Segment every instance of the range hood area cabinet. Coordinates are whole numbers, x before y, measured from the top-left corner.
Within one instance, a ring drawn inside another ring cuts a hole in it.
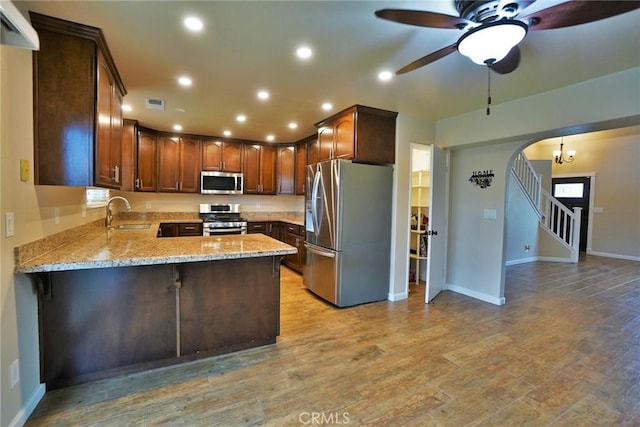
[[[332,159],[341,159],[352,160],[356,162],[378,164],[395,164],[395,140],[396,118],[398,113],[360,105],[354,105],[314,125],[318,128],[318,137],[316,141],[312,141],[308,147],[307,159],[309,164]]]
[[[237,173],[242,172],[242,152],[243,146],[241,142],[221,140],[222,139],[202,139],[202,170],[207,171],[220,171]]]
[[[96,28],[30,12],[31,23],[38,33],[40,40],[40,50],[34,52],[34,172],[35,184],[46,185],[88,186],[93,185],[119,189],[121,185],[121,145],[122,122],[121,106],[126,90],[112,58],[102,31]]]

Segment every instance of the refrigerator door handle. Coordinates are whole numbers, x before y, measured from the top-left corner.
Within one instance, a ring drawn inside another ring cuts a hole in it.
[[[323,250],[313,245],[311,245],[305,242],[304,246],[308,251],[318,255],[330,258],[335,258],[336,256],[335,252]]]
[[[318,193],[321,176],[320,172],[316,171],[314,178],[312,193],[311,197],[312,211],[312,218],[313,222],[314,232],[317,235],[319,231],[319,226],[317,216],[317,199],[318,201],[317,193]]]

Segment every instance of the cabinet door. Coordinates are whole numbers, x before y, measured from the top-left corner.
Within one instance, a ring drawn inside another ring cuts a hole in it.
[[[307,140],[296,144],[295,178],[295,194],[300,195],[304,195],[305,191],[306,169]]]
[[[295,190],[295,167],[296,159],[294,146],[279,146],[277,156],[277,168],[278,190],[278,194],[294,194]]]
[[[334,148],[334,130],[332,126],[322,126],[318,131],[318,157],[317,161],[327,160],[331,159],[333,154]]]
[[[169,192],[175,192],[179,190],[180,172],[179,168],[180,162],[180,139],[176,137],[161,135],[158,138],[158,164],[157,185],[158,191]]]
[[[333,158],[350,159],[354,158],[355,135],[354,130],[354,113],[349,113],[343,117],[339,118],[334,125],[334,152]]]
[[[306,165],[314,164],[318,162],[320,158],[319,149],[319,140],[317,135],[307,143]]]
[[[135,188],[137,148],[137,123],[135,120],[123,119],[123,123],[121,139],[122,160],[121,175],[121,185],[120,189],[124,191],[134,191]]]
[[[277,190],[277,176],[276,172],[277,156],[277,151],[275,146],[261,146],[260,165],[261,185],[260,189],[262,194],[276,194]]]
[[[202,170],[211,171],[218,171],[222,170],[222,160],[223,142],[218,140],[202,140]]]
[[[156,192],[156,153],[157,151],[156,134],[154,133],[143,131],[138,131],[137,164],[136,191]]]
[[[222,148],[222,170],[230,172],[242,172],[242,144],[234,142],[224,142]]]
[[[244,146],[243,164],[244,186],[244,193],[249,194],[255,194],[259,193],[260,185],[260,163],[261,145],[248,145],[248,144]]]
[[[180,138],[180,171],[179,190],[182,192],[187,192],[194,193],[199,191],[200,165],[200,140],[193,138]]]
[[[102,54],[98,51],[97,87],[96,112],[97,116],[95,150],[96,155],[95,162],[95,185],[111,187],[119,187],[119,175],[120,159],[114,157],[120,155],[119,142],[116,145],[113,140],[115,132],[114,125],[118,118],[112,118],[112,115],[115,110],[115,101],[116,97],[114,84],[114,80],[107,64]],[[121,112],[116,112],[119,116],[121,122]]]

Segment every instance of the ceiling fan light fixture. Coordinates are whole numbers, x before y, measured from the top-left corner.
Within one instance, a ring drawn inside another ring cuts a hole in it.
[[[508,54],[510,50],[524,39],[528,29],[527,25],[520,20],[504,19],[497,21],[483,24],[465,33],[458,41],[457,48],[460,53],[470,58],[474,63],[482,65],[489,65],[499,62]]]

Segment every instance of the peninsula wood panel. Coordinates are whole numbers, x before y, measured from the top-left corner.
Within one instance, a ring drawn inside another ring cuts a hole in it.
[[[173,270],[171,265],[159,265],[52,272],[49,277],[51,293],[39,295],[40,311],[42,378],[48,389],[56,388],[80,382],[82,377],[102,371],[154,360],[174,357],[176,352],[175,289],[173,285]]]
[[[185,356],[196,353],[222,353],[275,342],[279,327],[280,283],[279,272],[280,256],[259,258],[217,261],[213,269],[210,263],[190,263],[181,265],[180,313],[181,347],[181,355]]]

